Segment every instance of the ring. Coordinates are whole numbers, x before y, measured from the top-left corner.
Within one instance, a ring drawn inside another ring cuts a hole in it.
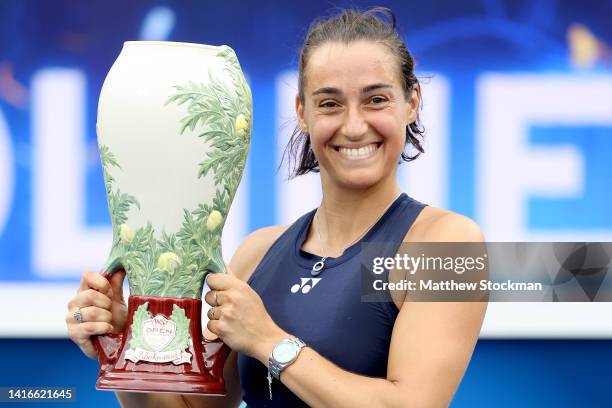
[[[215,319],[215,307],[211,307],[209,311],[210,317],[210,319]]]
[[[216,306],[219,305],[217,295],[218,297],[218,292],[216,291],[212,292],[214,293],[214,301]]]
[[[83,318],[81,310],[81,308],[77,308],[73,313],[73,317],[76,322],[81,323],[83,322]]]

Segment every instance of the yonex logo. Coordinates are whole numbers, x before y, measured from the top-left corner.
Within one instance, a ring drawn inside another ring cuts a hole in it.
[[[291,293],[296,293],[301,290],[302,293],[305,294],[309,292],[322,278],[299,278],[301,279],[301,283],[300,284],[296,284],[291,287]]]

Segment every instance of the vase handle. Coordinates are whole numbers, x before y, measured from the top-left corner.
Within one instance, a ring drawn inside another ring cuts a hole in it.
[[[226,360],[231,350],[220,338],[210,340],[203,336],[202,346],[204,351],[203,355],[205,367],[206,367],[209,373],[215,380],[222,381],[223,379],[223,371]]]
[[[111,368],[117,360],[118,356],[118,352],[123,339],[123,333],[111,333],[109,334],[91,336],[91,341],[96,349],[100,366],[100,371],[106,371]],[[104,272],[100,274],[108,280],[110,280],[112,273]]]

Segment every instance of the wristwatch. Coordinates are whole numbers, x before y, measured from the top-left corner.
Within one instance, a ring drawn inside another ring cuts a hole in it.
[[[269,357],[268,374],[267,378],[269,386],[270,399],[272,399],[272,378],[279,380],[281,371],[294,362],[297,358],[302,348],[307,345],[299,338],[294,337],[281,340],[274,347]]]
[[[301,350],[301,349],[307,345],[300,339],[295,337],[281,340],[276,344],[271,353],[269,359],[269,371],[275,379],[279,380],[281,371],[295,361]]]

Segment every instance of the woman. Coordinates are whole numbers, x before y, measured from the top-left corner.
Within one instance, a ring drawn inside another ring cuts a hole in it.
[[[296,175],[319,170],[323,194],[321,205],[289,226],[276,226],[260,229],[246,237],[230,261],[228,274],[208,275],[209,290],[204,299],[210,305],[208,330],[222,339],[233,350],[223,371],[229,394],[224,398],[155,394],[116,393],[123,406],[171,406],[236,407],[243,397],[249,406],[392,407],[448,406],[470,359],[483,320],[486,303],[444,303],[406,302],[395,297],[392,302],[360,302],[360,242],[383,240],[392,244],[385,256],[393,256],[401,242],[456,241],[483,241],[482,233],[473,221],[450,211],[429,207],[401,193],[397,180],[398,161],[412,159],[403,150],[408,146],[423,152],[417,136],[420,89],[413,71],[415,63],[396,31],[394,16],[385,10],[375,9],[365,12],[347,11],[311,26],[301,53],[296,108],[299,125],[289,149],[301,155]],[[109,283],[97,273],[85,273],[78,294],[68,303],[68,334],[90,358],[96,355],[89,336],[123,329],[127,315],[121,291],[122,274],[115,275]],[[80,306],[85,323],[75,323],[71,311]],[[306,343],[288,343],[294,336]],[[391,17],[392,22],[380,17],[381,13]],[[280,373],[280,382],[271,377]]]

